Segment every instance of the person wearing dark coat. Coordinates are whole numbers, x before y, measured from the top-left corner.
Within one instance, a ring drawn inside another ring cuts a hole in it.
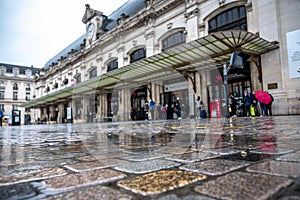
[[[178,96],[175,104],[175,107],[177,112],[176,113],[178,117],[179,121],[181,118],[181,102]]]
[[[244,108],[244,116],[251,116],[250,111],[250,107],[252,102],[251,97],[246,89],[244,92],[243,104]]]
[[[229,99],[230,97],[230,117],[236,116],[237,104],[237,103],[233,95],[230,95]]]
[[[273,96],[269,93],[268,93],[270,96],[272,100],[269,104],[266,105],[266,115],[269,116],[267,115],[272,116],[272,104],[274,100]]]

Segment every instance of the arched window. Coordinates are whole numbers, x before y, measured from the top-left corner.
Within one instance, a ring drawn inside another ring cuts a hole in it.
[[[30,84],[27,83],[25,87],[26,91],[30,91],[31,89]]]
[[[66,85],[69,83],[69,79],[67,78],[66,77],[63,81],[63,84]]]
[[[111,61],[107,66],[107,72],[111,71],[118,68],[118,62],[116,58],[115,60]]]
[[[97,68],[92,69],[89,73],[89,77],[90,79],[97,76]]]
[[[53,89],[57,89],[58,87],[58,83],[55,83],[53,87]]]
[[[130,63],[134,62],[141,59],[146,58],[146,50],[143,48],[141,48],[136,50],[130,54]]]
[[[184,32],[182,31],[178,32],[177,32],[169,36],[165,39],[162,42],[162,49],[163,51],[167,49],[175,46],[186,42],[186,36]]]
[[[13,88],[13,90],[18,90],[18,84],[16,83],[14,83]]]
[[[75,78],[77,84],[81,82],[81,74],[77,74],[74,78]]]
[[[243,6],[239,6],[241,7],[235,7],[225,11],[216,16],[209,21],[209,33],[220,31],[231,30],[247,30],[247,23],[246,8]]]
[[[0,88],[3,89],[5,88],[5,84],[2,80],[0,83]]]

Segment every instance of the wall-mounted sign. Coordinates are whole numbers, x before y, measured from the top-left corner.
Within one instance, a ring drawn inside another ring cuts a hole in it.
[[[186,81],[182,82],[180,82],[172,84],[165,85],[165,92],[176,91],[187,89],[188,89],[188,82]]]
[[[297,31],[294,31],[286,33],[287,41],[287,51],[288,57],[289,73],[289,77],[292,78],[299,78],[300,76],[300,30],[295,30]]]

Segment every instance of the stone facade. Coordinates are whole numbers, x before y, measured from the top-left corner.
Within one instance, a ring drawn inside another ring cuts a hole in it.
[[[39,110],[33,109],[26,109],[23,107],[21,107],[22,104],[31,100],[35,98],[35,91],[34,89],[35,85],[34,81],[35,73],[39,73],[40,69],[32,67],[27,67],[23,66],[0,63],[0,109],[4,112],[5,118],[5,122],[4,124],[8,125],[12,125],[12,110],[20,111],[20,115],[18,119],[20,119],[19,124],[27,124],[34,123],[39,116]]]
[[[36,79],[36,93],[38,98],[53,94],[63,89],[88,81],[96,76],[104,76],[110,69],[112,63],[117,62],[117,68],[122,68],[133,62],[134,54],[139,50],[144,51],[146,58],[164,52],[164,44],[168,38],[176,33],[180,33],[187,43],[207,35],[213,30],[212,20],[216,19],[216,22],[221,30],[230,29],[229,18],[235,15],[239,16],[240,23],[245,23],[244,29],[257,35],[271,42],[279,42],[279,48],[268,52],[257,57],[251,57],[249,64],[250,73],[242,78],[231,77],[229,91],[237,94],[237,99],[241,100],[244,88],[250,91],[265,90],[272,94],[274,98],[273,109],[273,115],[279,115],[300,114],[299,105],[300,78],[289,78],[289,72],[286,33],[300,29],[299,15],[300,2],[296,0],[281,1],[277,0],[201,0],[147,1],[137,0],[133,3],[138,7],[134,13],[125,8],[133,5],[126,4],[110,16],[106,16],[101,12],[91,9],[88,4],[82,21],[86,24],[86,34],[69,46],[67,54],[60,53],[46,64],[40,77]],[[103,120],[111,117],[110,113],[113,112],[112,119],[124,121],[129,120],[130,113],[133,106],[142,110],[144,102],[152,98],[158,103],[164,104],[168,101],[173,101],[169,94],[180,97],[184,102],[186,109],[187,117],[194,117],[194,98],[200,95],[210,116],[212,102],[224,99],[222,95],[222,86],[213,85],[214,79],[212,70],[199,70],[192,77],[176,80],[178,81],[162,79],[150,84],[136,84],[129,88],[119,87],[115,89],[105,90],[105,88],[86,88],[79,92],[70,93],[67,97],[55,99],[46,105],[41,105],[41,119],[60,123],[69,121],[78,122],[94,121],[98,119]],[[177,87],[186,81],[187,87],[179,89],[174,88],[172,93],[168,93],[165,87],[173,84]],[[72,108],[71,118],[67,116],[67,108]],[[135,91],[144,96],[139,99],[135,95]],[[225,19],[221,19],[222,13],[228,12]],[[224,108],[224,100],[219,106]],[[214,71],[218,71],[217,64]],[[192,87],[195,82],[196,88]],[[116,17],[117,13],[121,14]],[[216,91],[220,92],[215,95]]]

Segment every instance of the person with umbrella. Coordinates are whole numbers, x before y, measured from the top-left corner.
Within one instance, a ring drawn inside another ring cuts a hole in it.
[[[267,113],[267,109],[266,105],[270,103],[271,101],[272,103],[272,100],[270,96],[267,92],[259,90],[259,92],[258,90],[255,94],[256,99],[259,101],[261,109],[261,116],[265,116],[267,115],[266,111]]]

